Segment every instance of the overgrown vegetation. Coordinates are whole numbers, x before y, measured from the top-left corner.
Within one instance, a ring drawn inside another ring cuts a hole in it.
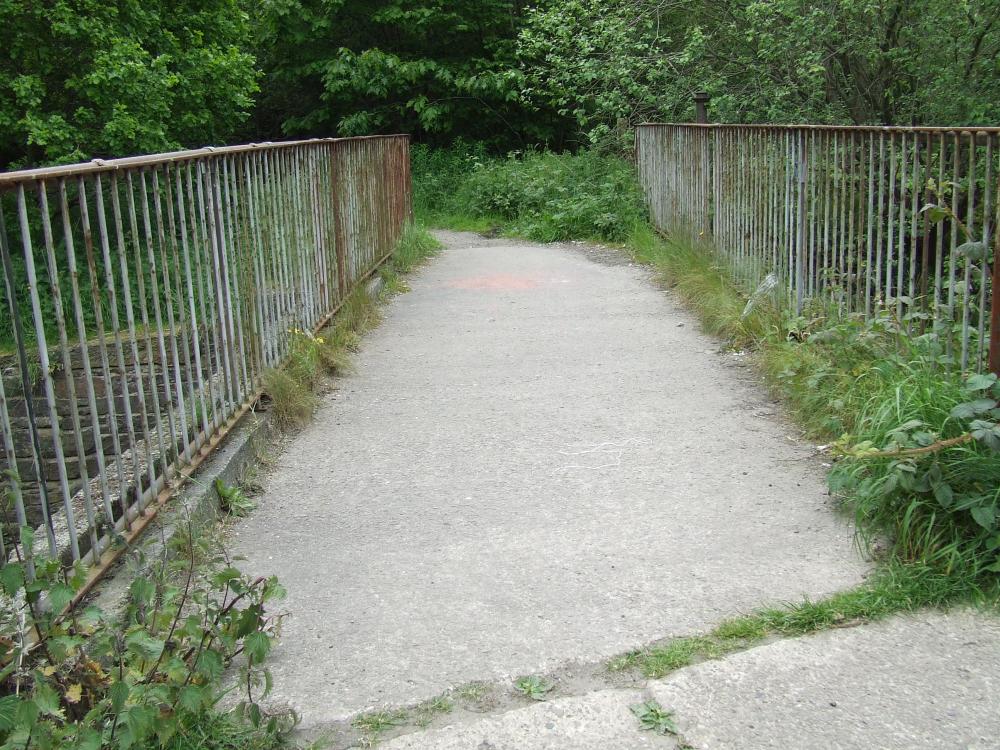
[[[292,716],[266,716],[258,705],[271,689],[271,677],[263,665],[280,622],[271,607],[285,592],[275,578],[251,578],[238,571],[211,534],[178,534],[161,560],[149,561],[136,556],[132,562],[144,572],[132,581],[124,611],[115,614],[90,606],[60,615],[86,579],[82,564],[67,571],[58,560],[36,556],[30,564],[21,560],[20,551],[33,548],[32,532],[22,529],[18,559],[0,568],[0,581],[7,603],[0,613],[0,675],[5,695],[0,698],[0,748],[23,750],[65,747],[93,750],[106,747],[129,748],[268,750],[283,746],[285,732],[294,724]],[[218,704],[228,691],[223,685],[223,672],[233,663],[240,665],[237,689],[244,695],[236,710],[223,711]]]
[[[572,155],[533,151],[512,154],[505,158],[489,158],[482,150],[461,146],[448,150],[432,150],[418,146],[413,152],[414,204],[419,217],[428,223],[455,229],[484,229],[503,226],[506,231],[540,241],[587,239],[617,242],[625,241],[646,213],[631,165],[623,159],[590,151]]]
[[[536,147],[625,146],[630,126],[648,120],[675,121],[692,119],[692,91],[709,91],[715,117],[724,122],[806,122],[880,124],[991,125],[1000,117],[996,96],[1000,33],[998,0],[829,0],[820,4],[806,0],[459,0],[447,3],[429,0],[221,0],[164,3],[2,0],[0,39],[0,164],[26,166],[238,141],[276,140],[286,136],[322,136],[409,132],[422,142],[442,147],[462,138],[484,143],[493,153]]]

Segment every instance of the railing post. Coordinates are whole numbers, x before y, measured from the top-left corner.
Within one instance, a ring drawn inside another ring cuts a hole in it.
[[[699,91],[694,94],[694,99],[696,111],[696,123],[705,124],[708,122],[708,105],[710,101],[710,96],[707,92]]]
[[[989,370],[1000,376],[1000,226],[994,228],[994,251],[991,287],[991,311],[989,357]]]

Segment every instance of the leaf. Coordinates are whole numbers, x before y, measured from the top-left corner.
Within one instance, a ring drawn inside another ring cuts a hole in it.
[[[49,685],[43,682],[37,682],[35,688],[33,695],[33,701],[40,713],[58,717],[62,715],[60,704],[59,697],[55,690]]]
[[[981,241],[965,242],[954,250],[957,255],[963,255],[973,262],[985,260],[987,257],[988,249],[985,243]]]
[[[154,661],[159,657],[163,650],[164,646],[164,642],[151,636],[146,630],[140,629],[128,635],[125,640],[127,648],[146,661]]]
[[[180,691],[179,698],[179,705],[184,709],[192,713],[197,713],[206,705],[208,692],[207,687],[190,685],[185,687]]]
[[[0,568],[0,584],[7,595],[13,597],[24,584],[24,574],[23,567],[17,563],[9,563]]]
[[[133,741],[139,741],[151,734],[154,729],[159,712],[152,707],[135,705],[130,708],[126,715],[126,724],[131,733]]]
[[[9,732],[15,725],[18,706],[21,700],[19,696],[15,695],[0,696],[0,733]]]
[[[920,213],[926,213],[929,220],[934,223],[938,223],[948,217],[948,210],[936,204],[927,204],[921,209]]]
[[[271,644],[270,640],[266,633],[257,631],[247,636],[244,642],[246,653],[252,658],[255,663],[260,663],[265,659],[270,650]]]
[[[67,702],[74,704],[78,703],[81,699],[82,695],[82,685],[78,683],[74,683],[65,691],[64,696]]]
[[[198,673],[210,680],[217,679],[222,673],[224,669],[224,665],[221,655],[217,652],[213,650],[206,650],[202,652],[197,661],[196,668]]]
[[[65,583],[60,582],[53,585],[48,592],[48,600],[52,610],[57,613],[62,612],[72,600],[75,593],[73,589]]]
[[[968,378],[965,385],[968,390],[976,391],[987,390],[997,383],[998,379],[997,375],[992,372],[987,374],[975,374]]]
[[[112,709],[114,713],[120,713],[126,702],[130,694],[130,687],[126,682],[119,680],[114,683],[109,691],[109,696],[111,700]]]
[[[22,526],[20,530],[20,537],[21,545],[24,550],[34,550],[34,530],[27,526]]]
[[[89,727],[81,730],[80,735],[74,750],[100,750],[102,742],[101,734],[97,731]]]
[[[959,404],[951,409],[950,416],[956,419],[970,419],[987,412],[994,408],[997,402],[992,399],[985,398]]]
[[[952,506],[954,502],[954,494],[950,485],[946,482],[942,481],[938,481],[932,485],[933,493],[938,503],[944,508],[948,508]]]
[[[989,506],[977,506],[970,509],[971,514],[976,523],[985,529],[990,530],[994,530],[996,523],[996,507],[991,505]]]

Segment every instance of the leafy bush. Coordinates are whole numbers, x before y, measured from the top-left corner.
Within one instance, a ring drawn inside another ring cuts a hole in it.
[[[487,158],[479,151],[461,147],[450,151],[417,150],[414,157],[415,205],[419,215],[429,222],[460,228],[462,223],[454,221],[454,217],[494,220],[513,233],[544,242],[578,239],[624,242],[647,214],[631,165],[619,158],[590,151],[571,154],[532,152],[511,155],[505,158]]]
[[[137,576],[131,584],[126,609],[117,617],[92,606],[58,617],[86,579],[82,565],[66,571],[57,560],[37,557],[31,563],[11,562],[0,569],[0,583],[6,598],[0,614],[0,675],[6,694],[0,700],[0,747],[22,750],[62,747],[95,750],[102,748],[163,748],[212,746],[205,739],[204,726],[226,724],[228,735],[239,736],[242,747],[276,747],[284,724],[279,717],[264,717],[257,701],[270,691],[270,675],[261,666],[270,649],[278,622],[266,609],[285,592],[274,578],[250,578],[232,566],[225,554],[207,540],[187,537],[178,543],[177,556],[152,565],[152,573]],[[246,697],[232,715],[221,715],[216,707],[224,692],[220,684],[224,670],[239,656],[244,660],[240,681]],[[31,549],[34,542],[30,528],[22,529],[20,549]]]

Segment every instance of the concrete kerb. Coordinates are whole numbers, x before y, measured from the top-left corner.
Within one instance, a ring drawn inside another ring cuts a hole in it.
[[[278,433],[268,416],[251,411],[239,423],[185,485],[158,515],[154,524],[122,558],[115,569],[109,572],[87,602],[107,612],[119,612],[124,606],[132,580],[169,554],[172,540],[189,532],[198,533],[217,521],[221,514],[216,480],[228,486],[238,485],[246,479],[254,465],[259,462],[265,446],[272,443]],[[137,570],[134,564],[136,560],[146,561]]]

